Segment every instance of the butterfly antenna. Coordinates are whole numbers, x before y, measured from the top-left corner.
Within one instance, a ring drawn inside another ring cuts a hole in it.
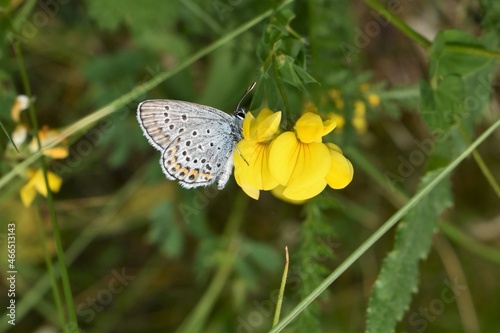
[[[253,82],[247,89],[243,95],[240,99],[237,105],[236,110],[240,110],[240,106],[243,101],[248,94],[253,90],[256,84],[256,82]]]

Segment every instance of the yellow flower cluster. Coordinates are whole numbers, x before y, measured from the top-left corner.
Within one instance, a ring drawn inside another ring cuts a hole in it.
[[[11,118],[18,124],[11,136],[13,143],[20,149],[16,153],[12,145],[8,145],[7,155],[7,159],[17,160],[30,155],[38,151],[38,143],[35,137],[28,139],[28,127],[21,123],[21,112],[25,110],[29,107],[30,101],[28,97],[24,95],[18,95],[11,109]],[[26,184],[21,188],[20,193],[21,201],[25,207],[29,207],[35,198],[37,192],[46,197],[47,195],[47,189],[42,169],[28,169],[23,176],[27,179]],[[57,130],[50,129],[45,125],[39,130],[38,134],[44,155],[52,159],[65,159],[68,155],[68,147],[66,143],[62,143],[49,149],[43,149],[60,134]],[[47,171],[48,186],[52,192],[58,192],[62,183],[62,179],[53,172]]]
[[[368,126],[366,118],[366,105],[364,101],[360,100],[356,100],[354,103],[354,108],[353,113],[352,124],[359,134],[362,134],[366,132]],[[362,84],[360,87],[361,92],[363,93],[365,98],[370,106],[375,107],[380,104],[380,97],[373,93],[368,92],[369,84]],[[329,96],[334,103],[337,109],[341,111],[344,109],[345,104],[343,99],[339,90],[333,89],[328,92]],[[342,129],[345,124],[345,117],[340,114],[332,114],[333,119],[337,122],[338,129]]]
[[[353,167],[349,160],[344,157],[340,148],[332,143],[323,143],[321,139],[336,127],[336,122],[332,119],[322,120],[315,107],[308,107],[296,123],[293,131],[287,131],[280,133],[281,112],[274,113],[269,109],[263,109],[256,118],[251,113],[247,114],[243,124],[243,139],[238,143],[234,153],[235,178],[239,186],[252,198],[259,199],[260,190],[273,190],[274,194],[290,202],[301,202],[317,195],[328,185],[335,189],[341,189],[348,185],[353,177]]]

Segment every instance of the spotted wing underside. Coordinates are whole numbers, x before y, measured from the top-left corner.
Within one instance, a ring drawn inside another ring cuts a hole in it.
[[[232,153],[236,143],[232,131],[233,117],[215,108],[187,102],[172,100],[148,100],[141,103],[138,108],[138,120],[151,145],[162,152],[161,165],[166,177],[172,180],[178,180],[181,185],[187,188],[202,186],[207,186],[219,180],[219,188],[224,186],[232,170]]]

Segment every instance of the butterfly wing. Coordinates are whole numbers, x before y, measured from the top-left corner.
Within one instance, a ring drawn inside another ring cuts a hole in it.
[[[172,100],[149,100],[141,103],[138,108],[138,120],[146,137],[153,146],[162,152],[161,165],[166,177],[172,180],[178,180],[181,185],[187,188],[202,186],[207,186],[217,181],[219,188],[223,188],[232,170],[232,153],[236,143],[241,134],[241,128],[237,128],[234,117],[214,108],[187,102]]]

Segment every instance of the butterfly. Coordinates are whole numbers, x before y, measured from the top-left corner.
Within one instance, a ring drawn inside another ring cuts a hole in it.
[[[145,100],[138,105],[137,118],[145,136],[153,147],[161,152],[160,164],[166,177],[171,180],[177,180],[180,185],[188,189],[217,183],[218,189],[223,189],[228,181],[233,169],[233,160],[232,156],[237,143],[242,139],[242,127],[246,112],[241,106],[242,101],[255,86],[255,82],[245,91],[232,115],[211,107],[184,101],[161,99]]]

